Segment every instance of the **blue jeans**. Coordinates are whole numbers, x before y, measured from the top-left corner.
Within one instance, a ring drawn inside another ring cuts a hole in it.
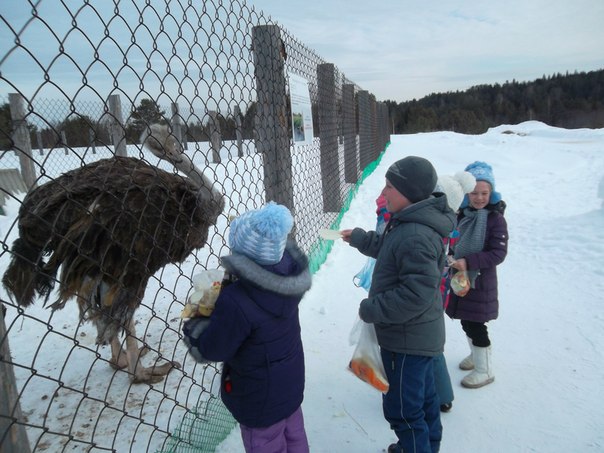
[[[454,395],[449,373],[448,371],[444,354],[440,354],[433,358],[434,362],[434,371],[436,391],[439,398],[439,404],[453,403]]]
[[[383,397],[383,409],[385,418],[398,438],[398,448],[405,453],[435,453],[439,452],[442,435],[442,427],[440,417],[440,405],[435,386],[434,373],[434,357],[395,353],[382,349],[381,353],[389,384],[389,391]]]

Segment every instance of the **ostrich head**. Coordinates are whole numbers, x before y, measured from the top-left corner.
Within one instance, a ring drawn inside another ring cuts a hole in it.
[[[217,206],[223,206],[224,202],[222,194],[215,189],[212,183],[183,151],[180,143],[177,139],[170,131],[167,125],[155,124],[151,124],[143,133],[141,137],[141,143],[158,158],[168,161],[178,170],[185,174],[196,184],[199,189],[199,198],[205,200],[215,202]]]

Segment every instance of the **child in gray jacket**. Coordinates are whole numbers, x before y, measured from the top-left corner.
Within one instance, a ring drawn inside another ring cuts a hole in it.
[[[358,228],[341,231],[342,239],[365,255],[377,258],[368,297],[360,303],[359,314],[364,322],[374,323],[390,387],[383,399],[384,416],[398,437],[398,442],[389,446],[388,453],[398,453],[402,451],[435,452],[439,451],[442,434],[439,403],[434,381],[433,359],[444,351],[445,332],[442,303],[439,287],[446,256],[443,241],[455,227],[455,216],[442,192],[432,195],[437,181],[436,171],[430,162],[421,157],[409,156],[392,164],[386,174],[386,183],[382,193],[386,199],[388,211],[393,215],[383,234]]]

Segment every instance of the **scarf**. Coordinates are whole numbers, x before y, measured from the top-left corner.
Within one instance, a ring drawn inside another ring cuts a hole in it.
[[[480,252],[484,247],[486,233],[487,219],[489,211],[485,209],[476,210],[468,208],[463,209],[464,216],[460,221],[458,225],[458,230],[460,234],[460,238],[455,246],[454,255],[454,259],[459,259],[467,256],[471,254]],[[471,287],[474,288],[474,284],[480,270],[468,270],[468,275],[471,283]]]

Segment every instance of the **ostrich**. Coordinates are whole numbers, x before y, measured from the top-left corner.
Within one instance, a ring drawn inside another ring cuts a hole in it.
[[[59,282],[58,299],[49,306],[54,310],[63,308],[68,300],[75,298],[79,306],[81,321],[91,320],[97,328],[97,344],[110,344],[112,356],[109,364],[116,369],[127,368],[133,382],[159,383],[173,367],[181,366],[177,362],[146,368],[138,361],[148,348],[138,348],[132,315],[141,303],[149,277],[167,264],[181,262],[194,250],[203,247],[206,243],[210,226],[214,224],[224,208],[223,196],[182,151],[178,142],[165,126],[154,124],[143,134],[142,142],[153,154],[168,161],[188,177],[161,170],[139,159],[119,156],[98,161],[68,172],[30,191],[23,200],[18,217],[19,236],[13,243],[11,261],[3,276],[3,284],[11,297],[20,305],[26,307],[33,303],[36,295],[45,296],[47,302],[55,283]],[[126,335],[125,351],[119,339],[120,332]],[[61,265],[60,277],[56,278]]]

